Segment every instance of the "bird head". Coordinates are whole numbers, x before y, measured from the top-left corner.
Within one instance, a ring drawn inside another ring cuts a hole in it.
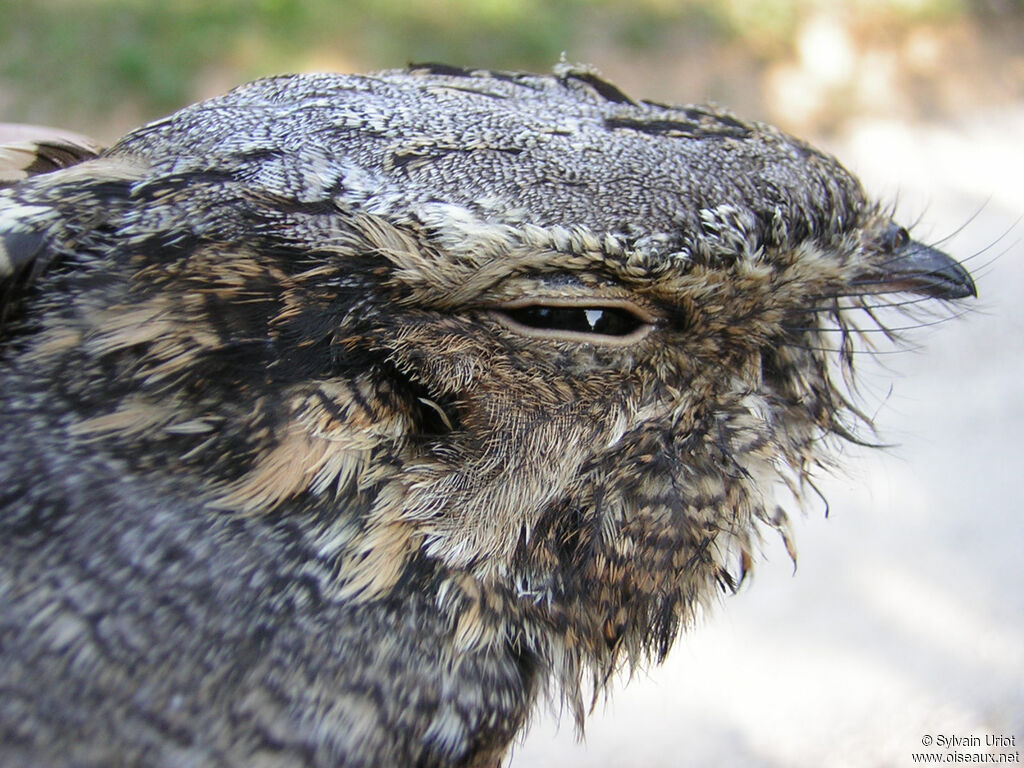
[[[459,626],[466,643],[494,641],[479,613],[517,615],[535,636],[558,636],[571,679],[581,662],[609,670],[620,656],[661,655],[696,606],[743,577],[761,527],[786,529],[775,491],[781,483],[800,495],[836,438],[854,438],[861,416],[844,381],[864,321],[889,293],[945,301],[975,294],[970,276],[955,260],[910,238],[836,160],[765,125],[744,122],[715,109],[636,102],[587,71],[563,69],[548,77],[426,68],[366,77],[306,75],[261,80],[137,130],[96,159],[21,183],[1,200],[6,272],[32,267],[33,281],[7,334],[81,417],[68,427],[68,441],[118,457],[129,473],[158,476],[169,490],[202,500],[209,513],[255,516],[297,529],[316,559],[334,564],[340,598],[365,602],[393,593],[421,570],[445,573],[460,601],[477,594],[477,619]]]

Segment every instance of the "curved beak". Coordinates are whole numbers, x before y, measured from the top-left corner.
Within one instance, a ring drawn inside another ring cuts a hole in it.
[[[879,268],[879,274],[873,275],[868,281],[870,293],[901,292],[912,292],[942,299],[958,299],[977,295],[976,285],[968,271],[958,262],[939,250],[911,241],[902,249],[886,258]]]

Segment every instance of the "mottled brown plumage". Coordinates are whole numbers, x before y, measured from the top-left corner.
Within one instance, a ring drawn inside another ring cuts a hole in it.
[[[6,765],[489,766],[497,764],[545,691],[563,697],[581,721],[588,696],[624,664],[662,657],[695,610],[744,577],[761,528],[786,528],[774,491],[781,482],[799,495],[835,440],[852,437],[860,419],[841,379],[878,293],[955,300],[975,293],[970,277],[955,261],[910,239],[835,160],[773,129],[709,109],[636,102],[588,71],[563,68],[549,77],[429,67],[367,76],[297,76],[261,80],[137,130],[97,157],[59,171],[44,166],[0,195],[0,275],[6,287],[0,391],[5,423],[0,448],[0,763]]]

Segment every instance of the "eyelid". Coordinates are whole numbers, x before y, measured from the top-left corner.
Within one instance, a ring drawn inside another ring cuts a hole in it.
[[[518,299],[497,304],[490,308],[499,312],[509,309],[518,309],[533,306],[544,306],[564,308],[599,309],[611,308],[623,310],[633,314],[645,322],[652,325],[657,323],[661,318],[645,308],[631,301],[624,299],[583,297],[556,297],[536,296],[531,298]]]
[[[624,346],[638,342],[652,330],[658,318],[648,311],[629,301],[612,299],[596,299],[589,297],[531,297],[502,303],[492,308],[491,313],[499,323],[521,334],[532,337],[608,346]],[[586,312],[607,309],[615,309],[632,314],[641,324],[632,332],[620,335],[537,327],[518,322],[505,311],[533,307],[580,309]]]

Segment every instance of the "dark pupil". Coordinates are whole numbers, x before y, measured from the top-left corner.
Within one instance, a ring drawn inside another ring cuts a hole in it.
[[[627,311],[612,307],[570,307],[528,306],[505,311],[509,317],[523,325],[534,328],[620,336],[627,335],[643,325],[643,321]]]

